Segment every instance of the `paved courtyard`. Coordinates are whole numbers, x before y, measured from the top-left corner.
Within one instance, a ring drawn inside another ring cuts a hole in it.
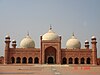
[[[100,66],[88,66],[84,65],[86,66],[80,65],[0,65],[0,75],[100,75]]]

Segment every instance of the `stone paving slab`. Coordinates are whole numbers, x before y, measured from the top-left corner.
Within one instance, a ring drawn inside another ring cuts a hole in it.
[[[86,64],[86,66],[72,65],[74,66],[70,65],[0,65],[0,75],[100,75],[100,66],[87,66]]]

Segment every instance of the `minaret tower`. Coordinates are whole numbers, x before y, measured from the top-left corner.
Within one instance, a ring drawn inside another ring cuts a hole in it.
[[[87,39],[85,42],[85,48],[88,49],[89,49],[89,41]]]
[[[5,55],[4,60],[4,64],[9,64],[10,63],[9,56],[10,48],[9,50],[10,46],[10,41],[11,43],[10,38],[10,36],[8,35],[6,35],[5,40]]]
[[[16,48],[17,44],[16,45],[16,40],[12,40],[12,47],[15,48]]]
[[[91,41],[92,39],[91,45],[92,43],[92,64],[95,65],[97,64],[97,49],[96,42],[97,44],[96,39],[96,37],[94,36],[92,36]]]

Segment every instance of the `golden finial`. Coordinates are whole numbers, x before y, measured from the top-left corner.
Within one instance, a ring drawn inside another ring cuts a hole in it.
[[[72,36],[74,36],[74,32],[73,31]]]
[[[29,31],[27,31],[27,36],[29,36]]]
[[[50,23],[50,30],[52,30],[52,27]]]

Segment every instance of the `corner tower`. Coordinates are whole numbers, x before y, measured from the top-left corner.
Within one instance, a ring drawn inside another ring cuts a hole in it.
[[[6,35],[5,40],[5,53],[4,64],[9,64],[10,62],[9,53],[10,55],[10,44],[11,40],[10,42],[10,36],[8,35]]]
[[[41,55],[41,64],[61,64],[61,36],[59,36],[53,31],[51,25],[49,31],[42,36],[40,37],[41,43],[41,53],[40,51]]]
[[[92,39],[91,45],[92,43],[92,64],[95,65],[97,64],[97,49],[96,42],[97,44],[96,39],[96,37],[94,36],[92,36],[91,41]]]

